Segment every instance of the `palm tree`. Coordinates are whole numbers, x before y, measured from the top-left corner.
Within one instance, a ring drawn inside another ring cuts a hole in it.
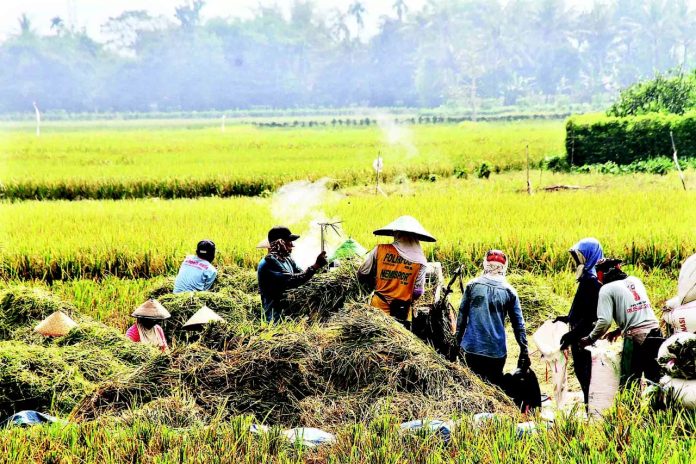
[[[63,19],[58,16],[56,16],[51,19],[51,24],[50,28],[51,30],[55,30],[56,34],[56,35],[60,35],[64,27],[64,23]]]
[[[351,4],[348,10],[348,14],[349,14],[355,17],[355,19],[358,31],[358,36],[360,31],[364,26],[364,21],[363,16],[366,12],[365,8],[362,3],[358,0],[357,0]]]
[[[32,28],[31,21],[26,13],[22,13],[22,15],[18,18],[18,22],[20,27],[20,36],[26,36],[33,34]]]
[[[408,7],[405,0],[395,0],[395,1],[392,6],[394,9],[397,15],[399,22],[403,21],[403,17],[408,11]]]

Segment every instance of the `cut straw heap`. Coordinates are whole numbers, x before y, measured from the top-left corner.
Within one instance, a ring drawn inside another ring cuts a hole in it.
[[[395,322],[378,311],[362,305],[355,305],[333,318],[324,326],[273,326],[259,329],[252,335],[239,335],[228,341],[228,351],[215,351],[198,344],[190,345],[151,360],[130,376],[105,384],[76,408],[74,416],[80,419],[92,419],[107,414],[120,414],[134,406],[141,406],[179,391],[193,398],[209,420],[218,413],[225,416],[249,413],[272,424],[303,425],[335,424],[369,419],[381,412],[390,412],[405,420],[435,414],[446,415],[458,412],[513,412],[512,406],[500,391],[486,385],[464,368],[446,361]]]

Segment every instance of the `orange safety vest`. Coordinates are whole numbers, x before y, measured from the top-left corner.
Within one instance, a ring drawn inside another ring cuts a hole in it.
[[[417,277],[422,265],[418,263],[414,263],[401,257],[394,246],[390,244],[378,245],[376,255],[376,282],[375,291],[385,297],[386,301],[376,295],[372,296],[371,305],[390,315],[389,303],[394,299],[407,301],[411,301]],[[409,309],[407,320],[412,321],[412,311]]]

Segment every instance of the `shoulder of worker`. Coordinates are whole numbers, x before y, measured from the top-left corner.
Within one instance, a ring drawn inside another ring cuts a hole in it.
[[[602,286],[598,279],[594,277],[581,277],[578,281],[578,291],[589,291],[594,290],[598,291]]]

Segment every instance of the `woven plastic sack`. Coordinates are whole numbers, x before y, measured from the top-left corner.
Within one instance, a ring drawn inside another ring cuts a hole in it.
[[[561,338],[564,334],[568,332],[568,325],[562,322],[554,322],[547,320],[532,336],[533,341],[537,346],[542,356],[547,365],[547,370],[550,374],[552,382],[554,386],[554,397],[558,408],[562,408],[567,399],[567,370],[568,366],[566,354],[560,350]]]
[[[591,415],[600,416],[609,408],[613,405],[620,383],[621,353],[616,347],[620,344],[611,345],[607,340],[599,340],[593,345],[585,348],[590,352],[592,357],[591,378],[588,399],[588,410]]]

